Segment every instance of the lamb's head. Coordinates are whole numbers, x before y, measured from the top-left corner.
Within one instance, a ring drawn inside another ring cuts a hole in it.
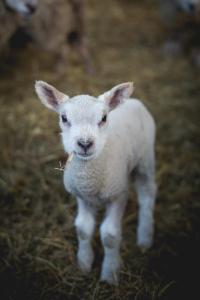
[[[7,6],[21,15],[21,16],[26,17],[31,16],[29,15],[33,15],[37,8],[38,0],[6,0],[6,2]]]
[[[42,81],[37,81],[35,87],[38,96],[44,105],[55,111],[59,114],[61,132],[63,144],[66,152],[69,153],[73,153],[80,159],[88,160],[97,157],[101,152],[107,140],[109,129],[109,113],[119,105],[124,99],[129,98],[133,91],[133,83],[123,83],[114,87],[109,91],[96,98],[88,95],[81,95],[70,98],[50,85]]]

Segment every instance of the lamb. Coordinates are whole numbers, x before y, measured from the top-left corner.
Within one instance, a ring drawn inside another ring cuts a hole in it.
[[[36,0],[5,0],[6,5],[1,5],[0,10],[0,19],[6,26],[0,32],[0,45],[8,43],[13,34],[20,28],[20,33],[22,32],[26,36],[38,47],[53,54],[58,67],[61,71],[66,65],[62,63],[66,60],[69,46],[74,46],[83,60],[86,69],[89,74],[92,70],[90,57],[87,45],[87,42],[84,25],[85,25],[84,4],[84,0],[44,0],[40,1]],[[6,7],[7,7],[14,12],[10,12]]]
[[[11,9],[14,11],[16,11],[19,15],[23,17],[27,17],[31,15],[35,12],[36,8],[37,8],[38,0],[5,0],[6,5]]]
[[[7,8],[4,2],[2,1],[0,1],[0,23],[4,25],[5,26],[0,26],[0,49],[1,51],[5,49],[10,38],[15,31],[18,26],[19,26],[20,22],[20,17],[17,15],[13,15]]]
[[[67,191],[77,198],[78,212],[75,222],[79,245],[77,257],[79,266],[83,272],[90,272],[94,257],[91,241],[95,228],[95,219],[98,208],[102,206],[106,209],[105,217],[100,227],[101,240],[104,248],[104,258],[101,273],[101,279],[111,284],[117,284],[120,270],[120,245],[122,233],[122,219],[127,201],[128,191],[128,182],[130,177],[134,172],[135,181],[134,181],[138,199],[139,209],[139,214],[137,232],[137,244],[144,250],[150,248],[153,242],[154,222],[154,208],[156,191],[155,174],[155,157],[154,153],[155,125],[153,118],[143,104],[138,100],[129,98],[133,91],[133,84],[129,82],[120,84],[96,98],[88,95],[80,95],[71,98],[50,85],[42,81],[37,81],[35,85],[36,93],[43,104],[59,114],[62,141],[65,150],[72,159],[66,166],[64,172],[64,185]]]
[[[163,50],[165,54],[172,55],[176,55],[184,51],[186,53],[190,55],[193,62],[198,66],[200,66],[200,44],[199,40],[200,28],[199,16],[200,0],[160,0],[160,8],[162,19],[165,25],[168,32],[168,36],[167,40],[164,44]]]
[[[10,40],[15,33],[18,29],[19,28],[25,26],[29,23],[37,8],[37,4],[38,0],[6,0],[0,2],[0,23],[4,25],[0,27],[0,49],[1,51],[7,48],[8,45]]]
[[[198,8],[200,1],[198,0],[160,0],[160,7],[162,16],[164,21],[167,26],[172,26],[172,25],[175,21],[177,13],[180,11],[184,12],[187,14],[191,15],[195,14],[198,9]]]

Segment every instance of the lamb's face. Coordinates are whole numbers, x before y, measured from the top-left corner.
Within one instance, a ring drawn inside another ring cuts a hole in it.
[[[199,8],[200,2],[200,0],[177,0],[177,4],[180,9],[190,14],[194,14]]]
[[[43,104],[49,108],[59,113],[61,131],[63,144],[66,152],[70,154],[73,153],[80,159],[87,160],[97,157],[101,152],[104,147],[108,135],[109,121],[109,112],[114,109],[127,98],[129,98],[133,91],[133,84],[130,82],[118,85],[97,98],[86,95],[82,95],[70,98],[56,89],[52,86],[42,81],[37,81],[35,87],[38,95]]]
[[[6,0],[6,4],[13,10],[19,13],[21,16],[26,17],[31,15],[35,12],[37,8],[38,0]]]
[[[63,144],[66,152],[73,153],[78,157],[82,159],[90,159],[94,158],[98,156],[102,150],[105,144],[107,135],[108,121],[108,110],[104,102],[98,100],[98,99],[86,95],[82,95],[71,98],[69,101],[60,106],[59,112],[61,132]]]

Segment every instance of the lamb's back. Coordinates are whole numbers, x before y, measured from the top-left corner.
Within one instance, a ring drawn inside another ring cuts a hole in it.
[[[151,115],[143,103],[136,99],[128,99],[116,109],[111,112],[109,118],[110,141],[110,145],[113,149],[113,161],[116,157],[119,165],[121,162],[121,165],[128,164],[131,169],[135,167],[149,147],[154,144],[155,132],[155,124],[153,119]]]

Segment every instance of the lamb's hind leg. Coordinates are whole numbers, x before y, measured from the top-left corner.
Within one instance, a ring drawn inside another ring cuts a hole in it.
[[[145,250],[151,247],[153,242],[154,224],[154,209],[156,192],[155,175],[154,159],[152,158],[148,164],[142,165],[138,168],[136,176],[135,184],[138,200],[139,207],[139,211],[137,231],[137,242],[138,246]]]
[[[113,202],[108,205],[106,212],[106,216],[102,224],[100,229],[101,233],[101,238],[104,249],[104,259],[101,274],[101,280],[106,281],[111,284],[118,284],[118,275],[120,267],[120,253],[119,255],[121,236],[121,222],[124,211],[126,200],[122,198]]]
[[[77,259],[78,257],[78,263],[81,270],[86,273],[90,271],[91,269],[94,257],[93,250],[92,251],[91,241],[95,226],[95,212],[93,208],[88,205],[81,199],[77,199],[78,205],[78,214],[75,220],[75,224],[77,232],[78,240],[79,244],[78,249]]]

